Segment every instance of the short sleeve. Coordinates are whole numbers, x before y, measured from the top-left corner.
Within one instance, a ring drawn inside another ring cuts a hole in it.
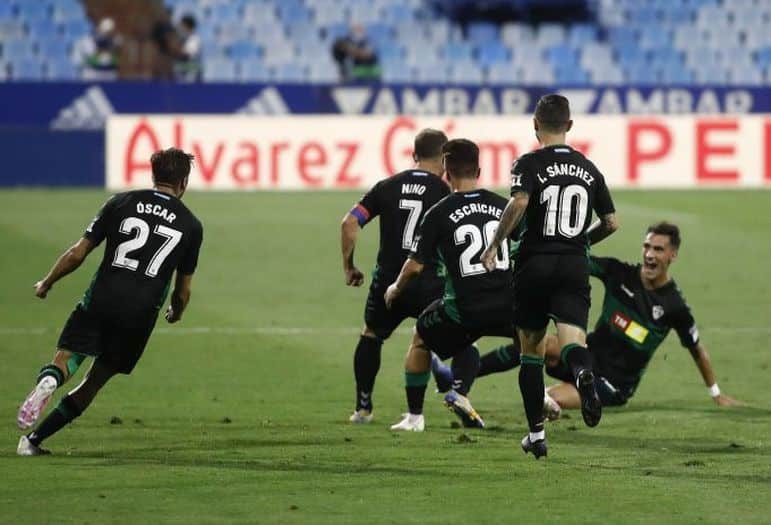
[[[688,349],[694,348],[699,342],[699,332],[694,318],[687,304],[684,304],[682,308],[671,314],[669,321],[673,329],[677,332],[681,345]]]
[[[597,185],[595,197],[594,208],[597,215],[601,217],[615,212],[615,208],[609,190],[603,177],[597,177]]]
[[[106,236],[109,222],[115,206],[116,197],[114,196],[107,200],[84,232],[83,236],[97,246],[103,241]]]
[[[357,218],[359,225],[363,227],[380,213],[380,196],[382,185],[381,181],[372,187],[360,200],[352,209],[350,213]]]
[[[203,229],[201,224],[197,223],[195,228],[191,232],[191,237],[185,248],[185,251],[177,267],[177,271],[181,274],[189,275],[194,273],[197,267],[199,254],[203,238]]]
[[[536,173],[527,157],[521,157],[512,165],[511,172],[511,196],[518,192],[524,192],[531,196],[536,188],[536,183],[535,179]]]
[[[438,242],[439,230],[438,217],[437,213],[432,213],[435,207],[429,210],[424,217],[422,222],[418,229],[415,236],[409,257],[417,262],[425,264],[431,261],[436,257]]]

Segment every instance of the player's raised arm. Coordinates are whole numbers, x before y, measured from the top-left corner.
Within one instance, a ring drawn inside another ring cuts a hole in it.
[[[87,238],[83,237],[61,255],[57,260],[47,275],[34,285],[36,296],[42,299],[46,297],[48,292],[58,280],[76,270],[82,263],[95,246],[95,244]]]
[[[356,242],[360,228],[359,221],[353,214],[349,212],[344,217],[341,224],[341,245],[343,268],[345,277],[346,285],[359,287],[364,282],[364,276],[362,272],[355,267],[354,260],[354,253]]]

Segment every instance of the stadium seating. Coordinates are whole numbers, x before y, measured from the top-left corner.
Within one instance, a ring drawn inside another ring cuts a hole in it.
[[[771,64],[771,0],[604,0],[592,2],[594,21],[573,24],[509,22],[499,26],[489,22],[473,22],[464,27],[445,18],[432,2],[420,0],[165,0],[177,21],[187,12],[196,16],[204,50],[204,81],[250,81],[335,82],[337,69],[331,60],[331,42],[347,33],[352,23],[362,24],[380,57],[385,82],[541,83],[554,81],[577,85],[631,82],[686,85],[724,81],[732,84],[769,85]],[[3,70],[3,79],[14,80],[21,74],[34,77],[73,79],[73,69],[69,56],[75,42],[93,29],[79,0],[0,0],[0,60],[9,67]]]

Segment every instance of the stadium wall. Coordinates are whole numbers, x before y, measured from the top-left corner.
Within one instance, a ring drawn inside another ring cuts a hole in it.
[[[130,150],[138,155],[153,135],[138,133],[138,143],[130,149],[126,138],[105,142],[106,121],[122,122],[120,114],[152,115],[145,120],[155,135],[158,148],[174,142],[162,119],[172,117],[184,128],[181,146],[199,150],[198,188],[241,189],[360,188],[410,160],[404,154],[411,130],[397,115],[411,115],[414,126],[455,126],[454,136],[464,133],[486,144],[486,154],[499,160],[487,160],[490,182],[504,185],[510,157],[534,147],[529,117],[539,96],[557,90],[570,98],[575,115],[595,115],[591,120],[580,117],[574,138],[578,143],[598,136],[608,139],[589,144],[591,154],[617,185],[637,187],[768,186],[768,161],[758,157],[768,148],[767,126],[761,115],[771,115],[771,89],[747,87],[669,87],[603,86],[590,88],[445,86],[441,85],[379,85],[375,86],[133,83],[0,83],[0,153],[5,162],[0,174],[0,186],[104,185],[106,179],[111,188],[133,186],[142,169],[121,167],[106,151]],[[219,120],[204,120],[213,127],[210,139],[199,132],[197,116],[216,113]],[[591,123],[595,132],[585,136],[580,133]],[[392,141],[386,141],[386,131],[394,127]],[[375,134],[363,140],[363,128]],[[385,141],[395,150],[383,152]],[[344,144],[355,139],[356,150]],[[672,115],[691,115],[682,121]],[[329,116],[327,121],[319,120],[318,114]]]

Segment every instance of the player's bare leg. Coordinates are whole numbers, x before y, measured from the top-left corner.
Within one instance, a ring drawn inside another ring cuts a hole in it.
[[[52,362],[42,368],[37,378],[36,386],[28,395],[20,407],[17,416],[17,424],[20,429],[25,430],[31,427],[37,420],[47,405],[56,389],[64,384],[77,370],[85,358],[85,356],[61,349],[57,349]]]
[[[546,346],[544,329],[535,331],[518,329],[518,333],[521,347],[521,363],[519,375],[519,383],[529,427],[529,432],[521,442],[524,453],[532,452],[536,459],[547,455],[547,449],[545,437],[543,408],[544,390],[543,369]]]
[[[592,358],[586,346],[586,333],[582,328],[566,323],[557,322],[557,329],[560,348],[561,360],[570,368],[576,383],[576,387],[580,395],[582,416],[586,425],[592,427],[596,426],[600,421],[602,413],[602,407],[596,390],[594,373],[592,363]]]
[[[405,358],[405,388],[408,406],[408,412],[400,422],[391,426],[391,430],[397,430],[422,432],[425,426],[423,414],[423,408],[425,393],[430,376],[431,352],[426,348],[422,339],[418,333],[414,331],[411,343]]]
[[[80,415],[89,406],[100,390],[116,373],[115,369],[95,360],[82,382],[74,389],[64,397],[60,401],[56,408],[41,422],[33,432],[21,437],[17,449],[17,454],[28,456],[46,454],[49,453],[40,447],[41,443]]]
[[[356,383],[356,395],[357,399],[354,413],[349,418],[350,422],[363,424],[371,422],[373,417],[372,392],[374,388],[375,379],[380,367],[381,359],[381,350],[383,341],[366,325],[362,331],[354,355],[354,372]]]

